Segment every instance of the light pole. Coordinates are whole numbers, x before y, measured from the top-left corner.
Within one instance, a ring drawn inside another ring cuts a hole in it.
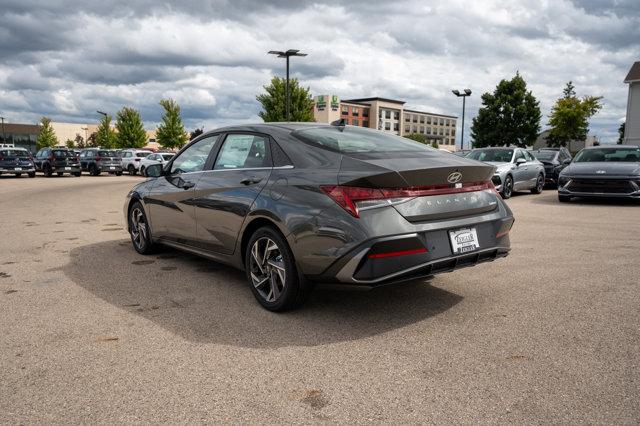
[[[3,143],[6,143],[6,139],[4,123],[4,117],[0,117],[0,118],[2,121],[2,131]]]
[[[88,136],[88,127],[83,127],[80,129],[85,131],[85,136],[84,143],[86,147]]]
[[[268,54],[272,54],[277,55],[278,58],[286,58],[286,122],[290,121],[290,100],[289,77],[289,58],[292,56],[298,56],[303,57],[308,55],[304,53],[299,53],[300,50],[290,49],[286,51],[269,51]]]
[[[463,149],[464,143],[464,131],[465,115],[465,111],[466,97],[471,95],[472,91],[469,89],[464,89],[464,93],[460,93],[460,91],[456,90],[452,90],[452,93],[456,95],[458,97],[463,97],[463,109],[462,118],[461,139],[461,150]]]

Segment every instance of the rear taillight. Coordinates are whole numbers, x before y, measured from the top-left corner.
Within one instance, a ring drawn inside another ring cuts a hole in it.
[[[4,160],[4,156],[2,155],[0,155],[0,161],[3,161]]]
[[[98,156],[98,157],[95,158],[96,161],[101,161],[102,159],[102,158]]]
[[[398,188],[369,188],[345,186],[322,186],[320,187],[325,193],[350,214],[355,217],[359,217],[359,210],[363,210],[390,205],[413,198],[427,196],[452,194],[485,190],[494,188],[493,184],[489,181],[487,182],[475,182],[452,185],[447,184],[416,187]]]

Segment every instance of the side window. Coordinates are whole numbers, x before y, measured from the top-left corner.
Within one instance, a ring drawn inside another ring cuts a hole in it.
[[[534,157],[527,151],[524,151],[524,155],[525,155],[527,161],[530,162],[535,161]]]
[[[214,169],[218,170],[223,169],[255,168],[266,167],[271,167],[271,161],[267,147],[268,141],[266,137],[256,135],[236,134],[229,134],[226,138],[215,163]]]
[[[157,154],[152,154],[146,157],[148,158],[146,159],[151,160],[157,160],[156,155]]]
[[[525,159],[524,155],[521,150],[516,150],[514,159],[514,163],[519,159]]]
[[[204,167],[208,157],[218,140],[220,135],[215,135],[200,140],[187,148],[187,149],[177,156],[171,165],[171,174],[195,172],[204,170]]]

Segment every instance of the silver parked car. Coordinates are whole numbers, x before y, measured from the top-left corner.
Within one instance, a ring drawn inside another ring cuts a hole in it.
[[[541,193],[545,183],[545,172],[544,165],[527,151],[526,149],[510,147],[490,147],[486,148],[480,148],[472,150],[466,157],[487,163],[497,167],[492,180],[497,190],[505,199],[510,197],[514,191],[529,190],[535,194]]]
[[[162,153],[156,153],[149,155],[141,160],[140,165],[139,171],[142,176],[146,176],[146,169],[149,165],[154,164],[159,164],[163,165],[172,159],[176,155],[173,153],[168,153],[164,152]]]
[[[141,149],[127,149],[122,151],[121,156],[121,162],[122,170],[125,171],[125,170],[131,175],[135,175],[140,169],[140,165],[142,160],[153,153],[152,151]]]

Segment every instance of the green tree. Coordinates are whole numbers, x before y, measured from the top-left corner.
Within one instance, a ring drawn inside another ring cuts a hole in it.
[[[70,149],[76,148],[75,147],[75,141],[71,139],[67,139],[65,143],[65,146]]]
[[[75,141],[75,147],[79,148],[77,149],[81,149],[85,148],[85,141],[83,137],[79,134],[76,134]]]
[[[570,80],[563,91],[563,96],[556,101],[549,116],[549,122],[550,130],[546,139],[549,146],[554,146],[558,147],[567,145],[570,140],[583,141],[587,139],[589,119],[599,111],[602,107],[601,96],[585,96],[581,98],[577,97],[573,83]]]
[[[259,112],[259,116],[266,122],[281,122],[286,120],[286,79],[277,77],[273,77],[269,86],[263,86],[266,92],[255,97],[262,104],[263,111]],[[290,79],[290,120],[293,122],[310,122],[314,121],[313,112],[313,100],[309,88],[300,87],[298,79]]]
[[[51,125],[51,120],[47,117],[41,117],[41,124],[42,128],[37,138],[36,143],[37,148],[39,149],[47,147],[53,147],[59,144],[59,142]]]
[[[98,127],[97,131],[91,135],[87,144],[88,146],[108,148],[114,148],[116,145],[116,135],[115,131],[111,128],[111,124],[112,116],[108,115],[103,116]]]
[[[158,127],[156,133],[156,139],[159,144],[166,148],[180,148],[189,140],[189,136],[186,132],[181,119],[179,105],[171,99],[164,99],[160,101],[160,105],[164,108],[164,114],[162,118],[162,122]]]
[[[619,127],[618,130],[619,137],[617,143],[618,144],[623,144],[624,139],[625,127],[625,122],[622,122]]]
[[[147,143],[147,134],[144,128],[139,112],[133,108],[128,107],[124,107],[117,113],[116,128],[117,133],[116,142],[116,147],[121,148],[143,148]]]
[[[196,128],[194,131],[190,132],[190,140],[192,140],[199,136],[200,135],[204,133],[203,129],[199,128]]]
[[[513,145],[523,147],[532,145],[537,138],[540,127],[541,114],[538,102],[531,91],[527,91],[526,81],[517,73],[511,80],[501,80],[493,93],[484,93],[481,98],[483,106],[479,109],[478,114],[472,121],[471,132],[474,147],[499,146],[509,146]]]
[[[438,143],[434,140],[433,142],[432,140],[431,146],[435,149],[439,149],[439,147]]]
[[[404,137],[421,143],[424,144],[428,144],[428,142],[426,136],[423,134],[416,133],[412,133],[405,136]]]

